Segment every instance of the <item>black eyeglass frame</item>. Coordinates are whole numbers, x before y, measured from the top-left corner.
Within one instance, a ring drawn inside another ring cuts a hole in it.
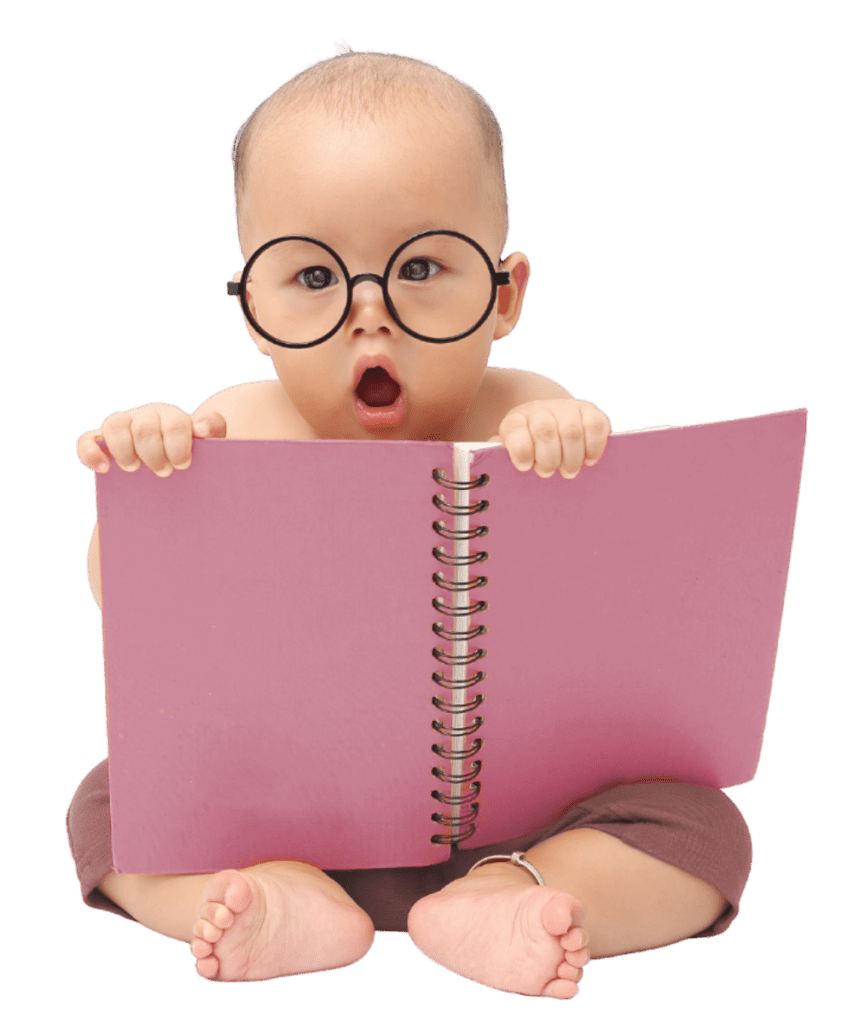
[[[471,238],[459,232],[447,230],[428,230],[415,235],[403,242],[394,252],[387,263],[383,276],[367,273],[360,274],[352,278],[342,259],[331,247],[319,240],[305,236],[284,236],[268,241],[258,248],[245,265],[239,282],[227,281],[227,294],[239,296],[244,315],[254,329],[269,341],[282,347],[303,349],[313,347],[327,340],[342,327],[350,313],[355,286],[364,281],[373,281],[381,286],[386,307],[393,320],[404,332],[420,340],[435,344],[443,344],[460,340],[477,330],[486,321],[494,306],[499,286],[510,284],[510,272],[497,271],[485,250]],[[476,324],[464,333],[448,338],[438,339],[416,333],[402,323],[391,300],[388,288],[388,279],[393,265],[399,254],[413,242],[425,237],[441,234],[457,237],[471,244],[481,255],[490,271],[492,286],[491,298],[486,310]],[[257,259],[270,247],[280,242],[289,240],[303,240],[319,246],[328,252],[337,262],[343,271],[347,285],[347,300],[343,314],[334,328],[317,340],[307,343],[291,343],[275,338],[262,328],[251,313],[246,296],[246,286],[252,267]]]

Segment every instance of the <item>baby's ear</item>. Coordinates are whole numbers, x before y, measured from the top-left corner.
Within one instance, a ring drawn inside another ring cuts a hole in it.
[[[519,292],[523,292],[528,275],[529,267],[525,261],[520,261],[513,269],[511,273],[512,277]]]
[[[269,345],[266,340],[256,332],[248,321],[246,321],[246,327],[256,346],[262,355],[269,356],[270,352]],[[253,316],[255,315],[253,300],[250,287],[247,291],[247,300]],[[233,282],[238,283],[242,276],[242,272],[236,272],[232,278]]]
[[[513,330],[519,318],[524,296],[530,273],[529,260],[521,253],[514,253],[502,261],[503,269],[509,272],[511,279],[510,285],[500,287],[498,291],[498,314],[495,337],[497,339],[505,336]]]

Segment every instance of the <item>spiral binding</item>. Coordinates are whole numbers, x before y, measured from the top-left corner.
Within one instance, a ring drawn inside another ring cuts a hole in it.
[[[452,814],[433,813],[431,819],[447,830],[430,837],[431,844],[454,846],[474,836],[480,804],[476,800],[482,785],[475,779],[483,766],[481,760],[473,760],[468,771],[447,771],[439,765],[432,768],[432,774],[451,789],[450,793],[433,790],[430,796],[436,801],[452,807]],[[483,716],[476,715],[468,724],[456,727],[436,718],[431,727],[441,735],[451,739],[450,748],[438,743],[432,745],[432,752],[446,761],[467,761],[480,751],[483,740],[475,736],[468,747],[453,742],[474,733],[483,725]],[[450,618],[454,627],[458,618],[468,618],[487,609],[488,603],[481,599],[468,604],[447,605],[440,597],[434,597],[431,604],[439,613]],[[457,703],[447,701],[438,695],[432,696],[432,703],[440,712],[452,716],[467,716],[485,701],[484,694],[476,694],[469,700]],[[461,582],[446,577],[441,570],[431,576],[437,587],[455,594],[471,591],[487,584],[487,576],[478,576]],[[490,506],[487,500],[461,505],[446,503],[441,494],[435,494],[432,502],[440,511],[455,518],[485,512]],[[477,686],[485,677],[485,673],[478,670],[471,675],[461,678],[448,677],[438,670],[431,677],[437,685],[453,693]],[[454,544],[486,536],[489,531],[485,525],[470,529],[450,529],[438,520],[432,523],[433,531]],[[433,557],[442,564],[454,568],[478,564],[488,559],[488,552],[448,555],[442,546],[432,548]],[[437,621],[431,628],[437,636],[452,643],[462,641],[466,644],[488,632],[485,625],[464,629],[447,629]],[[484,473],[474,480],[450,480],[441,469],[434,469],[432,475],[437,484],[455,491],[469,491],[487,485],[490,477]],[[454,655],[439,647],[433,647],[432,656],[442,664],[455,667],[472,664],[486,655],[486,649],[479,648],[463,655]],[[458,791],[466,782],[471,784],[465,792]]]

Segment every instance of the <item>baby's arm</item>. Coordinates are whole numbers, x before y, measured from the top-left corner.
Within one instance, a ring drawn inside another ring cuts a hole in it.
[[[78,439],[78,456],[87,467],[101,473],[109,471],[111,455],[122,470],[133,472],[143,463],[159,476],[165,478],[175,469],[185,469],[190,465],[193,437],[226,437],[226,421],[221,413],[211,410],[191,416],[174,406],[155,403],[109,416],[100,429],[85,433]],[[98,605],[102,607],[99,541],[99,530],[96,522],[88,554],[88,572],[91,589]]]
[[[98,523],[96,521],[88,553],[87,565],[90,587],[97,604],[102,610],[102,594],[100,564],[99,531]]]

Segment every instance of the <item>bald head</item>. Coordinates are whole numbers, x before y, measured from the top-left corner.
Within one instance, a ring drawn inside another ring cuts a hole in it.
[[[242,210],[245,196],[251,180],[254,152],[279,131],[290,114],[315,109],[336,118],[346,127],[356,127],[362,123],[379,121],[416,102],[437,120],[458,124],[463,131],[478,139],[484,167],[483,180],[487,203],[494,221],[498,250],[502,251],[508,233],[508,214],[500,127],[491,109],[480,94],[455,78],[426,63],[393,54],[349,52],[315,64],[283,85],[257,108],[238,133],[233,149],[238,230],[245,257]]]

